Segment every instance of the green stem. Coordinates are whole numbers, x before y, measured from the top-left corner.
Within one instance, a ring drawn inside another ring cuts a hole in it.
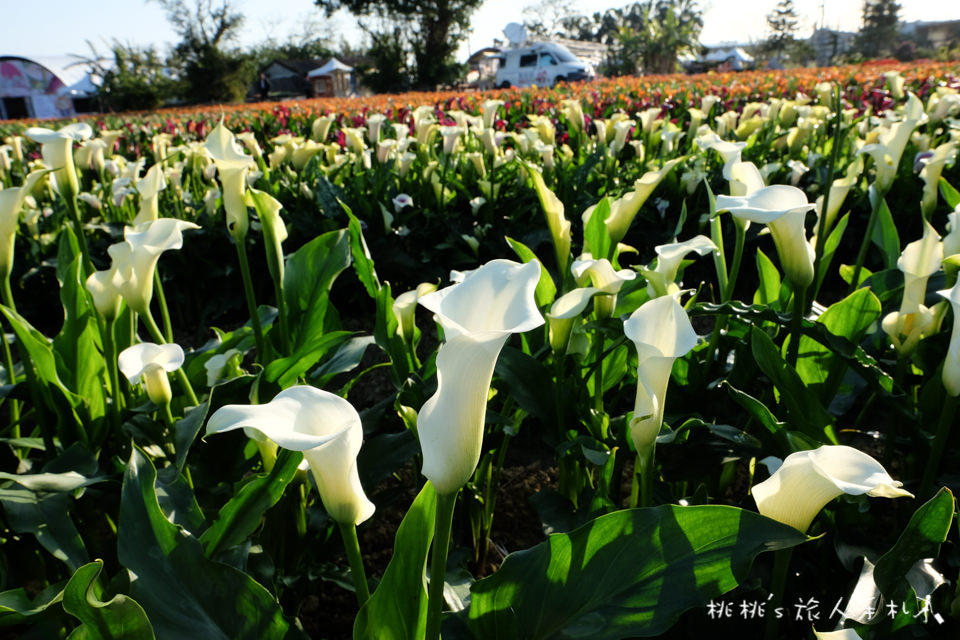
[[[722,294],[726,292],[728,287],[728,279],[723,240],[722,224],[719,216],[714,214],[711,220],[711,237],[718,250],[714,254],[714,261],[717,274],[718,284],[719,290]]]
[[[183,392],[187,397],[192,406],[198,406],[199,402],[190,382],[182,367],[174,372]],[[144,312],[138,314],[144,322],[151,337],[159,344],[167,344],[151,314],[148,307]]]
[[[112,402],[110,403],[111,419],[115,434],[119,435],[121,426],[121,416],[120,412],[123,396],[119,382],[118,363],[118,358],[114,336],[112,320],[104,320],[102,327],[102,332],[104,352],[112,394]]]
[[[653,506],[653,485],[654,455],[655,451],[652,447],[648,454],[638,453],[635,464],[636,464],[635,473],[638,478],[638,502],[632,487],[631,496],[631,507],[639,506],[645,508]]]
[[[13,385],[17,382],[11,350],[4,331],[0,327],[0,334],[2,334],[2,341],[4,364],[7,370],[7,384]],[[15,399],[10,399],[9,404],[10,411],[11,437],[15,438],[19,438],[21,434],[20,425],[20,409],[19,402]],[[9,273],[3,280],[3,300],[5,305],[15,312],[15,307],[9,280]]]
[[[441,175],[441,184],[439,208],[441,213],[445,212],[445,197],[446,178],[449,162],[450,154],[445,153],[444,158],[443,167]]]
[[[832,147],[827,179],[817,227],[814,266],[814,277],[813,281],[815,289],[807,302],[805,312],[809,312],[810,308],[818,293],[819,289],[820,275],[823,268],[821,264],[825,248],[828,230],[826,229],[827,217],[832,187],[835,177],[836,166],[842,137],[841,133],[842,105],[839,86],[836,86],[834,90],[835,107],[834,111],[835,115]]]
[[[879,217],[879,210],[883,201],[885,194],[878,191],[876,197],[873,201],[867,227],[859,250],[857,256],[848,293],[853,293],[859,286],[859,278],[866,256],[867,251],[872,241],[872,237]]]
[[[798,358],[803,316],[803,311],[805,308],[805,300],[807,288],[798,285],[794,293],[794,297],[791,321],[791,330],[790,341],[787,356],[787,363],[795,369]]]
[[[65,199],[67,199],[69,213],[80,248],[84,270],[84,280],[95,271],[95,269],[90,257],[90,253],[85,235],[83,229],[80,213],[75,192]]]
[[[603,338],[599,328],[597,328],[594,335],[595,341],[594,347],[595,355],[593,402],[594,409],[599,413],[603,411]]]
[[[453,514],[458,492],[437,494],[436,520],[431,563],[431,574],[429,583],[427,621],[425,640],[438,640],[440,636],[440,629],[441,615],[444,600],[443,595],[447,557],[451,534]]]
[[[482,571],[486,564],[488,554],[489,542],[498,491],[500,475],[505,461],[505,457],[511,438],[509,432],[504,432],[501,446],[497,452],[497,457],[493,471],[489,478],[484,490],[484,507],[483,532],[481,538],[479,570]]]
[[[158,303],[161,313],[161,318],[163,322],[164,333],[163,334],[167,343],[173,343],[173,337],[170,317],[160,276],[159,275],[159,270],[154,269],[154,287]]]
[[[352,523],[338,523],[348,560],[359,606],[362,607],[369,598],[370,594],[363,564],[356,530],[356,526]]]
[[[921,500],[927,500],[933,493],[933,485],[940,467],[942,456],[953,426],[953,420],[957,407],[958,397],[948,395],[943,404],[937,430],[931,446],[930,457],[925,467],[918,496]]]
[[[765,640],[775,640],[778,636],[778,630],[779,620],[776,613],[783,601],[786,582],[792,552],[792,548],[778,550],[774,552],[774,563],[771,586],[769,606],[766,610]]]
[[[266,354],[264,348],[264,340],[262,328],[260,324],[250,270],[245,247],[242,241],[237,241],[235,244],[240,265],[246,300],[254,334],[257,353],[257,360],[263,364],[266,358]]]
[[[735,225],[735,247],[733,259],[726,286],[723,292],[723,302],[729,301],[733,298],[734,290],[741,264],[745,241],[746,231],[746,225],[737,221]]]

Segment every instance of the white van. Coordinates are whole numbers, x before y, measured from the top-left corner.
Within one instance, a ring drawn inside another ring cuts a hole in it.
[[[591,65],[580,60],[568,49],[560,43],[545,42],[504,50],[498,55],[499,63],[495,84],[498,88],[525,87],[534,84],[541,86],[552,86],[560,82],[593,79],[595,73]]]

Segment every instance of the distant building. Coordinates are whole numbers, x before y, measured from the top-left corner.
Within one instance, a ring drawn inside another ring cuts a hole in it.
[[[809,40],[810,45],[814,48],[817,66],[828,66],[836,56],[849,52],[853,48],[857,35],[856,33],[840,31],[826,28],[821,28],[814,31]]]
[[[357,83],[354,66],[334,58],[315,59],[276,60],[262,70],[270,82],[271,88],[270,97],[276,99],[296,97],[338,97],[352,95],[357,92]],[[258,97],[258,82],[254,80],[248,93],[248,100]]]
[[[96,111],[95,100],[98,90],[90,79],[88,63],[71,57],[40,57],[0,56],[0,119],[43,118],[60,118],[71,117],[79,113]]]
[[[712,70],[719,71],[740,71],[752,69],[755,64],[755,58],[739,46],[722,46],[718,47],[707,47],[705,53],[697,58],[689,58],[681,59],[681,63],[689,73],[698,73]]]
[[[952,47],[960,43],[960,20],[953,20],[949,21],[918,21],[900,24],[900,37],[912,40],[919,46],[938,49],[942,46]]]

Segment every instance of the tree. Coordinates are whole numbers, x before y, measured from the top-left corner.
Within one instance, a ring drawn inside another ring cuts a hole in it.
[[[644,73],[671,73],[676,71],[679,59],[682,54],[691,53],[700,49],[699,36],[703,27],[702,13],[695,0],[659,0],[654,4],[647,2],[646,36],[643,55]]]
[[[894,0],[865,0],[863,5],[862,24],[855,47],[867,58],[873,58],[890,55],[899,41],[899,14],[902,6]]]
[[[794,34],[798,25],[797,14],[792,0],[780,0],[774,10],[766,17],[771,33],[764,44],[763,48],[768,55],[781,59],[785,57],[786,52],[795,44]]]
[[[99,95],[103,109],[112,111],[150,110],[160,107],[177,94],[176,82],[171,78],[165,64],[153,47],[140,48],[115,42],[111,45],[112,60],[101,58],[91,44],[94,55],[86,61],[91,67],[91,74],[100,77]]]
[[[357,16],[373,16],[393,21],[395,26],[391,31],[406,23],[414,25],[416,36],[408,39],[411,55],[415,61],[414,79],[416,87],[422,89],[433,89],[442,84],[453,82],[459,78],[462,68],[453,58],[459,43],[465,36],[470,27],[470,16],[483,0],[315,0],[316,5],[324,10],[328,17],[342,7]],[[374,36],[374,31],[366,30]]]
[[[574,16],[576,0],[541,0],[537,3],[529,6],[523,10],[524,20],[524,25],[531,36],[545,38],[561,34],[564,29],[563,21]]]
[[[217,4],[210,0],[154,0],[166,10],[168,20],[182,38],[175,49],[171,63],[182,71],[186,89],[185,99],[190,102],[232,102],[242,100],[255,73],[255,66],[252,59],[235,48],[226,48],[235,39],[245,17],[231,8],[229,0],[222,0]]]

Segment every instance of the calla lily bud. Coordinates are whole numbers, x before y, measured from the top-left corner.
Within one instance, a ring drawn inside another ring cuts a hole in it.
[[[942,379],[945,388],[950,395],[954,397],[960,396],[960,282],[948,290],[939,291],[938,294],[947,299],[951,306],[953,313],[953,328],[943,367]]]
[[[540,172],[536,167],[527,163],[523,163],[536,191],[547,220],[548,227],[552,237],[558,264],[561,271],[565,270],[569,259],[572,239],[571,232],[571,222],[564,216],[564,206],[562,202],[546,185]]]
[[[240,140],[243,145],[250,153],[254,159],[258,159],[262,158],[262,150],[254,133],[250,131],[246,131],[236,135],[236,139]]]
[[[168,344],[140,343],[127,348],[118,355],[118,364],[121,371],[133,386],[143,380],[149,399],[158,406],[168,404],[173,399],[167,373],[175,371],[183,365],[185,358],[182,348],[176,344]]]
[[[215,412],[209,419],[206,429],[207,435],[243,428],[247,432],[254,431],[285,449],[302,451],[316,482],[323,505],[332,519],[340,523],[357,525],[371,517],[376,508],[367,498],[360,483],[356,460],[362,444],[363,432],[360,417],[350,403],[336,395],[308,386],[293,386],[281,392],[266,405],[226,405]]]
[[[571,128],[575,131],[580,132],[584,131],[584,126],[585,120],[580,100],[568,99],[561,101],[561,110]]]
[[[372,145],[378,144],[380,137],[380,131],[386,119],[384,115],[380,113],[374,113],[366,116],[367,133],[368,139]]]
[[[716,196],[716,210],[727,210],[736,217],[745,220],[767,224],[777,248],[782,266],[788,278],[798,287],[806,287],[813,281],[814,250],[807,241],[804,224],[806,213],[816,207],[814,203],[809,203],[804,192],[798,188],[785,185],[774,185],[758,190],[744,197]]]
[[[416,304],[420,298],[437,290],[438,284],[426,282],[418,285],[416,289],[400,294],[393,303],[392,310],[398,322],[398,333],[405,342],[411,343],[414,337],[415,329],[415,316]]]
[[[485,100],[482,106],[483,125],[485,129],[492,129],[499,109],[505,103],[501,100]]]
[[[674,361],[689,352],[697,343],[698,337],[693,329],[686,312],[673,296],[663,296],[646,302],[632,314],[624,324],[625,335],[633,341],[638,352],[637,389],[633,418],[630,424],[630,437],[641,457],[648,457],[653,451],[657,435],[662,425],[666,393]]]
[[[282,282],[284,275],[284,265],[282,243],[288,236],[287,230],[279,212],[283,205],[268,193],[254,189],[248,190],[249,204],[255,208],[262,224],[265,243],[267,244],[268,268],[275,282]]]
[[[852,447],[829,445],[813,450],[800,451],[787,456],[782,465],[766,480],[753,487],[752,494],[761,514],[805,532],[815,517],[826,504],[843,494],[893,498],[902,497],[914,497],[910,493],[901,489],[902,483],[891,478],[881,464],[868,455]]]
[[[123,298],[121,293],[123,282],[122,277],[118,270],[117,265],[113,264],[109,269],[92,273],[87,279],[85,285],[87,289],[91,294],[95,307],[100,315],[110,323],[118,316]]]
[[[328,136],[331,125],[336,119],[336,115],[325,115],[319,117],[314,120],[311,126],[311,135],[312,139],[318,142],[325,142]]]
[[[522,265],[507,260],[494,260],[465,275],[461,282],[422,297],[418,302],[434,313],[438,323],[443,327],[445,338],[436,358],[438,390],[419,410],[418,433],[423,454],[423,473],[441,494],[454,493],[462,487],[475,471],[481,452],[487,399],[495,362],[509,335],[540,327],[545,321],[537,309],[534,294],[540,275],[540,265],[537,260]]]
[[[45,171],[34,171],[29,174],[22,186],[0,190],[0,279],[8,278],[13,269],[14,258],[15,239],[19,221],[19,217],[25,200],[30,194],[35,184],[45,175]]]

